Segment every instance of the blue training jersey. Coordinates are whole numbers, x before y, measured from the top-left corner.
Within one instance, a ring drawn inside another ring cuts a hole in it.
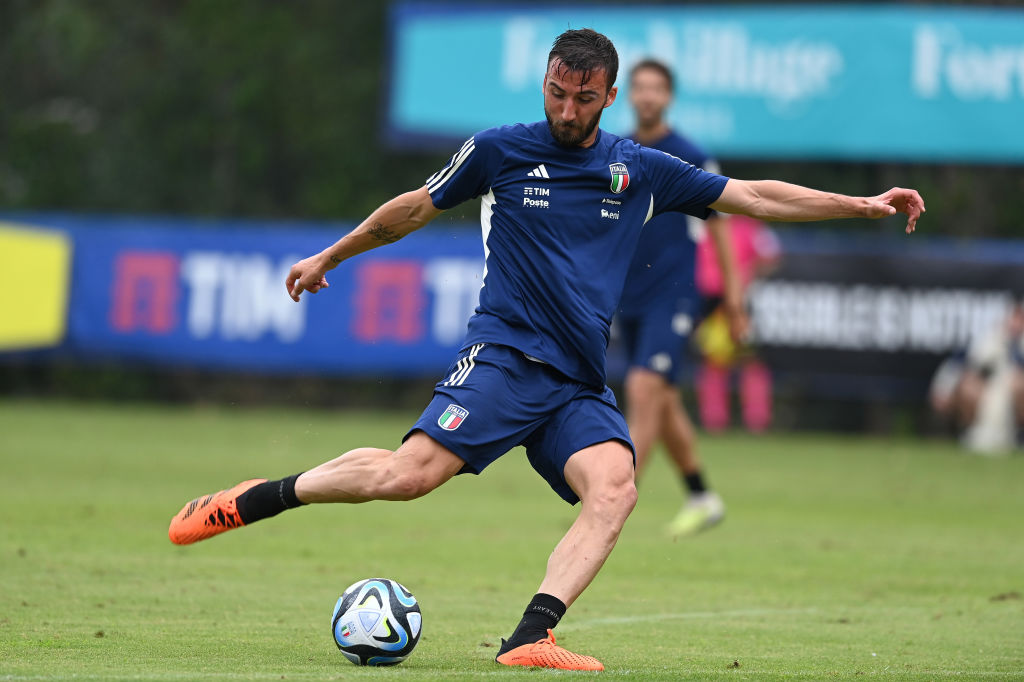
[[[710,214],[707,206],[718,199],[728,180],[669,155],[599,130],[596,142],[589,148],[559,146],[551,135],[546,121],[488,129],[467,140],[446,166],[425,181],[435,207],[447,210],[470,198],[480,197],[485,260],[479,304],[470,320],[465,344],[492,343],[510,346],[584,384],[603,385],[609,328],[642,227],[655,214],[682,211],[702,218]]]
[[[640,240],[626,279],[620,303],[620,312],[626,316],[637,316],[656,308],[664,301],[673,302],[681,298],[696,296],[695,271],[696,241],[688,223],[690,219],[682,213],[668,213],[651,219],[643,228]],[[701,168],[718,173],[717,164],[700,148],[685,137],[670,131],[668,135],[648,146],[672,155]]]

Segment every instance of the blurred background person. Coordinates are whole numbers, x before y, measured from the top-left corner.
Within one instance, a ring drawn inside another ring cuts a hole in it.
[[[966,367],[966,347],[955,352],[941,362],[933,374],[928,391],[928,401],[929,407],[939,426],[944,433],[955,436],[961,431],[957,416],[957,409],[959,393]]]
[[[628,367],[625,384],[627,422],[636,450],[636,471],[639,476],[655,443],[661,442],[681,477],[689,499],[666,528],[672,536],[685,536],[710,527],[724,519],[725,507],[719,495],[708,487],[697,451],[694,427],[683,405],[677,383],[682,365],[687,361],[689,337],[697,321],[700,303],[695,284],[696,239],[701,232],[710,233],[711,251],[723,274],[719,297],[733,333],[743,335],[746,325],[736,268],[726,235],[727,220],[717,213],[702,223],[679,212],[655,217],[646,223],[624,287],[617,322],[626,348]],[[635,112],[636,130],[629,136],[636,142],[667,153],[705,169],[718,173],[718,165],[706,152],[667,125],[665,114],[673,99],[673,77],[669,67],[655,59],[642,59],[630,72],[630,102]]]
[[[738,369],[738,382],[743,423],[751,432],[761,432],[769,427],[772,417],[772,381],[769,369],[756,355],[746,336],[737,336],[732,330],[730,306],[725,299],[728,295],[728,275],[723,275],[714,239],[705,237],[697,246],[696,285],[704,301],[704,310],[708,312],[697,334],[697,343],[703,357],[697,380],[697,391],[701,421],[704,427],[711,431],[722,431],[730,424],[730,386],[732,373]],[[777,238],[765,222],[744,216],[732,216],[728,233],[741,291],[745,293],[752,281],[767,274],[778,265],[781,250]]]
[[[937,372],[932,387],[932,405],[938,412],[950,415],[961,431],[961,441],[966,448],[975,452],[992,454],[1009,452],[1016,447],[1020,430],[1024,422],[1024,306],[1019,302],[1015,302],[1005,320],[987,334],[980,335],[969,344],[962,365],[962,370],[955,384],[951,378],[955,365],[944,363]],[[947,399],[941,400],[943,392],[949,395]],[[943,385],[954,387],[943,391]]]

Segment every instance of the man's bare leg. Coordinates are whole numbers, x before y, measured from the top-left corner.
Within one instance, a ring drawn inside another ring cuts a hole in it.
[[[688,501],[668,525],[667,532],[674,537],[690,535],[715,525],[724,518],[725,508],[721,498],[714,492],[707,489],[697,451],[695,429],[683,405],[679,391],[661,375],[647,370],[635,368],[631,371],[633,392],[629,394],[630,416],[635,399],[641,402],[641,410],[656,410],[659,404],[661,411],[656,421],[659,427],[654,438],[662,440],[670,458],[681,476],[689,494]],[[655,419],[644,418],[642,429],[648,429]],[[648,435],[645,430],[641,435],[641,442],[648,443]],[[638,446],[638,464],[641,450]],[[632,435],[633,421],[630,425]]]
[[[568,608],[592,581],[613,549],[626,519],[634,508],[637,496],[634,480],[632,453],[622,442],[608,441],[581,450],[571,456],[563,471],[567,482],[581,500],[581,508],[577,519],[549,557],[545,577],[511,638],[503,642],[495,661],[506,665],[550,667],[579,670],[603,670],[603,665],[593,658],[559,648],[548,634]]]
[[[355,503],[371,500],[410,500],[424,495],[447,481],[463,467],[463,460],[423,432],[416,432],[394,452],[385,449],[361,448],[348,452],[307,472],[272,481],[256,479],[243,482],[233,488],[198,498],[186,504],[172,520],[168,531],[170,539],[176,544],[190,544],[272,516],[301,504],[334,502]]]
[[[546,573],[538,591],[559,598],[568,608],[594,578],[614,547],[624,523],[636,504],[637,496],[633,473],[632,452],[620,441],[608,441],[584,449],[571,456],[564,469],[566,481],[581,500],[581,508],[577,519],[549,557]]]
[[[695,429],[682,403],[681,397],[677,389],[665,383],[666,396],[663,401],[664,411],[661,422],[662,426],[660,436],[670,457],[680,472],[685,475],[699,473],[701,469],[701,463],[696,451],[696,434]]]
[[[358,503],[373,500],[410,500],[420,497],[433,490],[457,474],[464,464],[463,460],[422,431],[416,431],[394,452],[385,449],[367,448],[355,449],[300,475],[295,484],[296,495],[302,503]]]
[[[640,475],[656,442],[660,438],[663,428],[665,392],[666,382],[660,374],[641,367],[631,367],[627,374],[624,385],[626,396],[626,416],[631,439],[634,445],[636,456],[635,475]]]

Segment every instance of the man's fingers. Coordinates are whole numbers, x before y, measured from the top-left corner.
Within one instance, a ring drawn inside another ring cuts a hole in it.
[[[917,221],[926,210],[923,199],[917,190],[900,188],[894,188],[875,198],[874,207],[878,212],[874,217],[890,216],[899,213],[905,213],[908,217],[905,230],[908,235],[915,231]]]
[[[286,279],[286,286],[289,296],[296,302],[300,301],[300,296],[303,292],[307,291],[312,294],[317,293],[320,289],[327,288],[329,284],[323,275],[317,283],[305,287],[302,282],[301,274],[293,270]]]
[[[894,215],[897,211],[897,209],[883,200],[873,202],[871,218],[877,218]]]
[[[922,213],[926,211],[925,206],[923,199],[917,190],[913,190],[914,205],[919,208]]]

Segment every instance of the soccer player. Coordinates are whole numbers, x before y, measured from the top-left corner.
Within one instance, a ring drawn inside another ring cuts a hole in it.
[[[696,437],[676,383],[691,331],[696,325],[701,303],[695,285],[696,241],[703,226],[708,230],[724,275],[725,289],[722,305],[734,334],[741,337],[747,325],[725,219],[712,212],[702,226],[682,212],[667,212],[649,219],[643,230],[626,279],[617,320],[629,364],[625,380],[626,416],[636,455],[636,471],[639,476],[653,446],[661,440],[688,491],[688,500],[666,528],[673,537],[687,536],[715,525],[724,518],[725,508],[720,496],[708,488],[696,449]],[[705,170],[717,172],[717,164],[694,143],[669,128],[664,116],[673,98],[673,76],[666,64],[647,58],[637,63],[630,71],[630,101],[636,116],[636,131],[629,137],[639,144],[670,154]]]
[[[372,500],[407,500],[424,496],[459,473],[478,473],[518,443],[525,445],[530,463],[555,491],[570,504],[581,503],[578,517],[549,557],[545,576],[514,632],[501,646],[495,660],[505,665],[602,670],[600,661],[557,647],[551,630],[601,569],[636,501],[633,454],[626,424],[604,379],[604,356],[610,325],[640,229],[648,217],[667,211],[686,211],[703,217],[712,208],[782,221],[908,214],[907,232],[912,230],[924,207],[917,191],[896,188],[873,198],[853,198],[771,181],[743,182],[704,172],[680,160],[608,134],[597,127],[603,110],[615,101],[618,58],[611,41],[591,29],[565,31],[553,43],[542,85],[546,121],[490,129],[474,135],[424,186],[388,201],[334,245],[293,265],[285,284],[292,299],[327,288],[327,271],[371,248],[398,240],[464,200],[480,196],[485,253],[484,276],[477,313],[470,319],[464,348],[436,386],[433,399],[395,452],[369,446],[353,450],[308,471],[272,481],[254,479],[190,502],[170,521],[169,536],[176,544],[192,543],[308,503],[357,503]]]

